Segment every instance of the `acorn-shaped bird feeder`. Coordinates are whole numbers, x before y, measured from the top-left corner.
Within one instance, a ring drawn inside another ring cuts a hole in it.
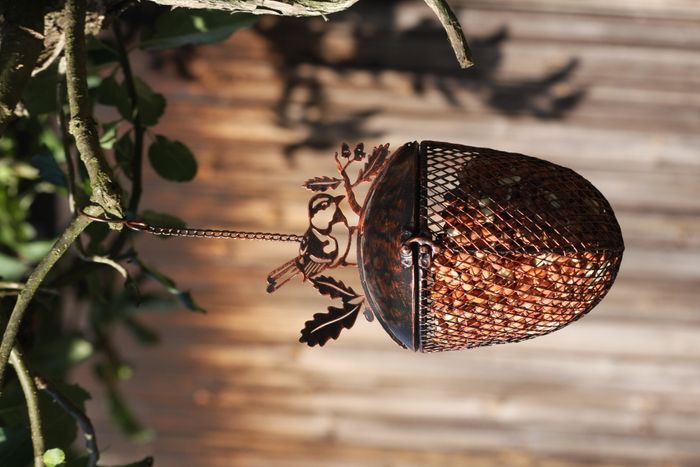
[[[307,321],[299,339],[311,346],[322,345],[352,326],[365,305],[394,340],[403,347],[420,352],[444,351],[520,341],[555,331],[588,313],[608,292],[618,272],[624,248],[620,227],[608,202],[594,186],[572,170],[526,155],[440,142],[406,143],[389,156],[388,145],[379,146],[367,154],[361,144],[352,150],[346,144],[335,156],[339,177],[316,177],[303,185],[316,193],[309,202],[309,229],[302,235],[275,234],[203,229],[175,229],[152,226],[136,220],[121,221],[130,228],[160,235],[250,239],[300,242],[298,255],[269,273],[267,291],[272,292],[298,276],[338,303]],[[326,274],[330,268],[356,265],[346,260],[354,239],[364,295]],[[358,203],[354,189],[364,182],[373,182],[362,206]],[[340,206],[344,200],[359,217],[359,225],[350,225]],[[348,169],[355,162],[363,165],[352,181]]]

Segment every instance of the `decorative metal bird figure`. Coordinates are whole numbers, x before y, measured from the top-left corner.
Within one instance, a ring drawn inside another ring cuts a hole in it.
[[[301,273],[304,281],[318,275],[326,269],[336,267],[344,264],[350,248],[350,238],[355,227],[350,227],[346,218],[339,207],[339,204],[346,196],[334,196],[324,193],[319,193],[310,199],[308,207],[310,224],[301,242],[298,256],[272,271],[267,278],[268,283],[267,292],[272,293],[296,276]],[[334,227],[339,224],[343,225],[348,231],[348,241],[342,255],[339,255],[340,251],[338,239],[333,234]]]

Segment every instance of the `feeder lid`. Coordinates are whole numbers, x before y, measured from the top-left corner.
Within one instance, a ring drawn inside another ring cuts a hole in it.
[[[413,350],[418,350],[417,295],[415,276],[421,268],[404,267],[399,253],[404,243],[416,231],[417,207],[419,145],[416,141],[402,146],[392,156],[386,167],[370,188],[359,225],[358,240],[358,262],[361,280],[370,307],[381,324],[390,336],[401,346]]]

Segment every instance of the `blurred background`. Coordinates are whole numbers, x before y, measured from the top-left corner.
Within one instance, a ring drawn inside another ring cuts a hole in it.
[[[142,256],[191,290],[208,315],[178,311],[150,316],[147,322],[161,330],[162,345],[146,352],[125,338],[122,345],[137,377],[124,386],[126,395],[156,438],[145,444],[133,444],[120,436],[105,415],[99,396],[89,404],[107,464],[133,459],[138,454],[154,454],[158,466],[350,467],[507,466],[700,466],[700,3],[694,0],[451,0],[470,39],[477,65],[460,71],[441,28],[423,2],[363,0],[347,12],[327,18],[299,19],[262,18],[254,28],[241,31],[223,44],[137,58],[137,74],[168,98],[168,108],[157,132],[184,141],[198,155],[199,173],[193,184],[177,185],[147,174],[143,207],[175,213],[193,226],[304,233],[309,194],[300,184],[312,176],[334,174],[333,154],[343,142],[373,145],[431,139],[524,153],[570,167],[585,176],[608,197],[620,221],[627,248],[617,282],[603,302],[586,318],[556,333],[527,342],[444,354],[414,354],[398,347],[377,324],[359,318],[354,328],[322,348],[309,348],[297,341],[304,322],[329,304],[307,284],[291,283],[273,295],[265,294],[267,272],[295,255],[295,244],[140,238]],[[351,269],[338,276],[359,288],[358,276]],[[77,376],[82,384],[95,387],[87,370]]]

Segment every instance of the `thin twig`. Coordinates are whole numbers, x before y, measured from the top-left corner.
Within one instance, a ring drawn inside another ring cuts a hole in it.
[[[31,435],[34,457],[34,467],[44,467],[43,456],[45,450],[42,432],[41,419],[37,395],[37,389],[29,372],[17,347],[12,347],[10,355],[10,362],[13,366],[17,375],[25,397],[30,424]]]
[[[95,467],[99,459],[99,452],[95,430],[90,420],[81,409],[52,385],[39,376],[35,376],[34,379],[37,388],[44,391],[65,411],[74,418],[84,435],[87,453],[89,457],[86,467]]]
[[[91,107],[88,93],[86,63],[85,24],[86,0],[67,0],[65,8],[66,28],[65,27],[66,41],[65,51],[68,97],[70,112],[70,120],[69,129],[75,140],[81,158],[86,167],[92,189],[92,201],[100,206],[108,213],[119,218],[124,217],[119,195],[113,180],[111,170],[103,153],[99,141],[97,129],[91,114]]]
[[[10,291],[18,293],[25,288],[25,284],[16,282],[0,281],[0,290],[5,291]],[[46,288],[38,288],[37,292],[57,296],[61,295],[58,292],[58,291]]]
[[[2,40],[0,44],[0,135],[2,135],[13,114],[17,104],[36,64],[43,46],[44,22],[43,6],[44,2],[36,0],[9,0],[7,5],[3,5],[5,16],[2,28]]]
[[[68,174],[67,178],[69,191],[69,206],[72,214],[76,213],[76,205],[84,205],[84,201],[78,192],[76,188],[76,170],[71,151],[70,135],[68,129],[68,123],[64,109],[64,105],[66,98],[66,82],[65,73],[59,73],[59,79],[57,85],[57,110],[59,127],[66,165]]]
[[[124,44],[124,40],[119,21],[115,20],[113,24],[113,29],[116,40],[116,45],[119,56],[119,60],[123,73],[125,86],[131,102],[132,112],[132,121],[134,129],[134,151],[132,161],[132,188],[131,195],[128,206],[128,210],[134,215],[136,215],[142,192],[142,164],[144,132],[145,128],[142,123],[138,96],[132,71],[127,51]]]
[[[0,392],[1,394],[4,374],[11,351],[18,333],[23,316],[36,292],[48,273],[61,256],[65,253],[78,236],[93,220],[85,216],[77,216],[59,237],[49,252],[34,269],[28,278],[24,287],[19,293],[0,344]],[[89,214],[100,216],[103,212],[100,207],[90,206],[85,209]]]
[[[459,21],[455,14],[450,7],[446,0],[424,0],[425,2],[437,16],[445,31],[459,63],[462,68],[467,68],[473,65],[472,56],[469,46]]]
[[[128,211],[133,215],[137,215],[142,192],[142,176],[143,154],[144,136],[145,128],[142,123],[138,95],[136,89],[135,82],[119,21],[115,20],[113,25],[113,29],[116,40],[116,45],[120,64],[123,73],[125,86],[131,103],[132,112],[131,119],[134,130],[134,144],[133,153],[131,161],[131,174],[132,184],[131,195],[128,205]],[[110,250],[112,255],[118,255],[123,247],[130,233],[128,230],[124,229],[117,237]]]

